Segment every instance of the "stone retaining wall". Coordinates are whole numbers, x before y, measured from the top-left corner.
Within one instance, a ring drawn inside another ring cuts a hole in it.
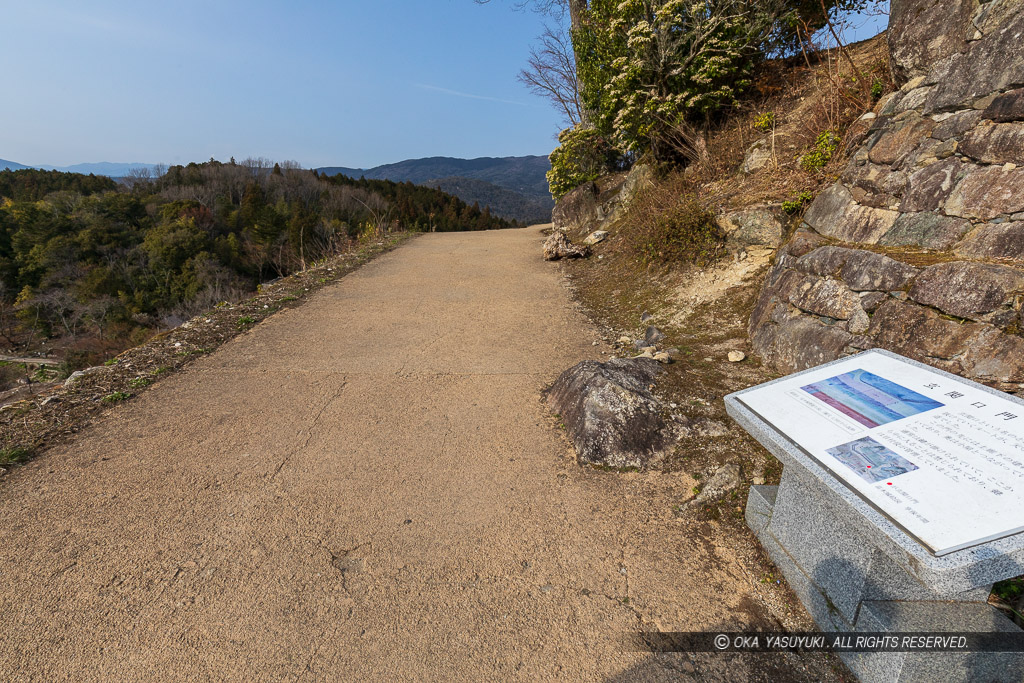
[[[1020,0],[969,1],[893,0],[889,39],[894,75],[902,87],[850,130],[846,146],[856,150],[837,182],[818,196],[807,211],[802,228],[781,250],[763,288],[749,327],[755,350],[782,371],[792,372],[868,348],[882,347],[1013,393],[1024,388],[1024,200],[1024,3]]]

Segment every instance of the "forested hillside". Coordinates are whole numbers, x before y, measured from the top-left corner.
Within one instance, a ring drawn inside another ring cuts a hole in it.
[[[423,185],[436,188],[467,201],[488,207],[495,215],[528,224],[546,223],[550,221],[554,202],[550,195],[539,198],[529,197],[485,181],[456,176],[425,181]]]
[[[408,160],[367,169],[340,167],[327,167],[316,169],[322,174],[330,175],[341,174],[354,178],[383,179],[439,187],[469,203],[477,202],[482,206],[488,206],[495,215],[528,223],[549,221],[554,202],[550,196],[546,174],[550,167],[549,159],[539,156],[463,159],[447,157],[434,157]]]
[[[247,159],[243,164],[212,162],[171,167],[160,179],[139,177],[120,187],[107,178],[49,171],[0,171],[0,343],[9,350],[32,348],[44,343],[83,356],[72,364],[98,361],[97,356],[138,342],[154,332],[175,325],[202,310],[253,291],[258,283],[305,267],[360,240],[372,240],[385,233],[400,230],[426,231],[474,230],[511,227],[510,223],[435,189],[381,180],[356,180],[343,177],[324,178],[312,171]]]

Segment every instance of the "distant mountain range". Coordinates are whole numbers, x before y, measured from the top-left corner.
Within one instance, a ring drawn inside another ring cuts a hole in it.
[[[548,222],[554,203],[549,192],[546,174],[551,167],[547,157],[539,156],[462,159],[446,157],[434,157],[404,161],[366,169],[342,167],[323,167],[316,170],[322,174],[334,175],[339,173],[354,178],[381,179],[425,185],[438,188],[455,195],[467,203],[478,203],[481,207],[488,206],[495,215],[525,222]]]
[[[137,162],[133,163],[118,163],[108,162],[86,163],[60,167],[44,165],[36,166],[29,166],[11,161],[0,159],[0,171],[5,169],[16,170],[31,168],[86,174],[102,175],[113,177],[124,177],[131,169],[146,168],[152,170],[155,164]]]
[[[481,208],[488,207],[494,215],[527,223],[549,221],[554,203],[549,193],[546,175],[551,166],[546,156],[524,156],[518,157],[463,159],[447,157],[436,157],[408,160],[367,169],[343,167],[323,167],[316,169],[319,173],[330,175],[343,174],[354,178],[381,179],[418,184],[437,188],[456,196],[469,204],[478,203]],[[29,166],[0,158],[0,170],[7,168],[14,170],[30,168],[109,176],[115,178],[124,177],[131,169],[146,168],[152,170],[156,164],[97,162],[60,167],[48,166]]]

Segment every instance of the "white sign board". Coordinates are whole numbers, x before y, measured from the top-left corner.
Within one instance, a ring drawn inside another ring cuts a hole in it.
[[[937,556],[1024,531],[1024,406],[961,381],[882,354],[867,352],[841,362],[745,392],[736,398]]]

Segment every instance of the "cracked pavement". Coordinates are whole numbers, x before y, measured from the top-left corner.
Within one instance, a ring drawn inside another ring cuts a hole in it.
[[[752,679],[745,662],[671,660],[623,650],[620,634],[640,626],[675,630],[746,627],[765,617],[747,539],[720,543],[711,524],[678,519],[670,509],[694,483],[683,475],[609,474],[579,468],[538,395],[559,373],[580,360],[600,357],[599,334],[571,303],[556,267],[541,260],[542,233],[532,230],[424,235],[318,293],[305,305],[279,314],[108,413],[72,440],[0,479],[0,677],[4,680],[677,680],[681,674],[711,680]]]

